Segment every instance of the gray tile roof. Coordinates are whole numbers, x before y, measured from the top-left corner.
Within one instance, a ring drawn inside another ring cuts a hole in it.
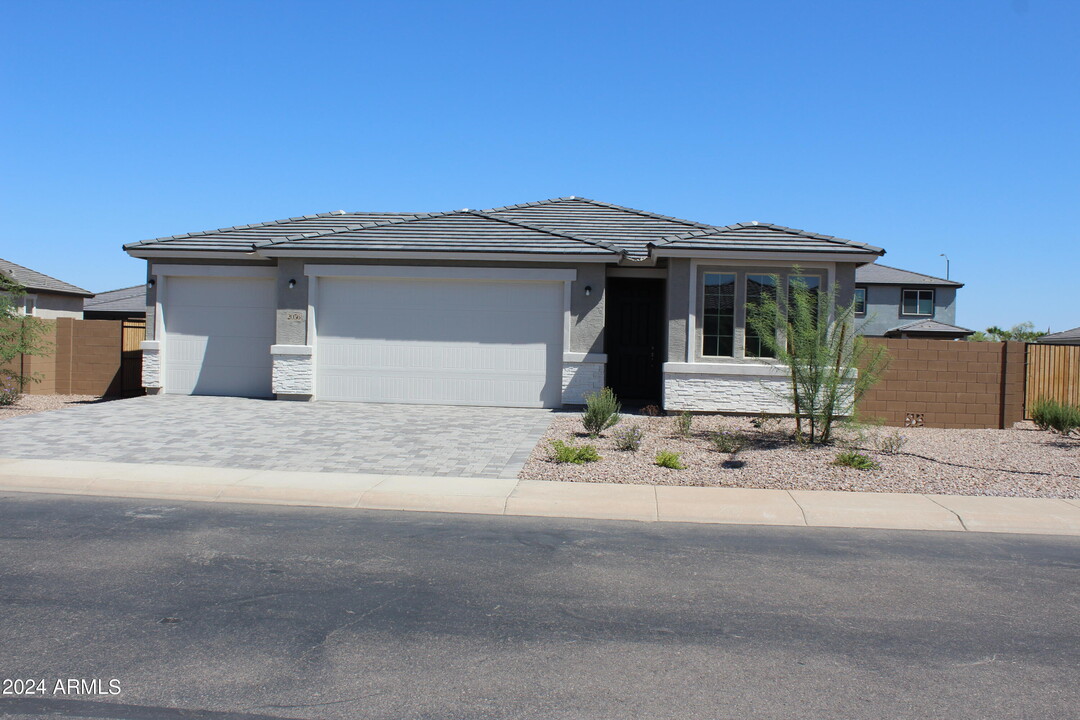
[[[249,252],[257,245],[271,240],[311,233],[329,232],[366,223],[408,219],[422,214],[414,213],[394,213],[333,211],[328,213],[301,216],[266,222],[222,228],[215,230],[188,233],[146,240],[125,245],[125,250],[146,249]]]
[[[618,245],[634,258],[648,256],[648,244],[670,236],[683,234],[696,229],[709,229],[713,226],[688,220],[661,215],[580,197],[572,196],[491,209],[484,212],[497,216],[514,218],[538,226],[572,234],[576,236]]]
[[[272,256],[276,251],[347,250],[459,252],[531,253],[620,256],[620,248],[606,242],[577,237],[551,229],[538,228],[515,219],[469,210],[429,214],[385,222],[369,222],[319,233],[308,233],[277,239],[257,245],[260,252]]]
[[[869,257],[884,254],[883,249],[867,244],[767,223],[750,222],[699,230],[661,240],[651,244],[658,249],[701,250],[717,250],[819,253],[825,255],[837,253],[863,253]]]
[[[856,271],[856,283],[861,284],[944,286],[955,287],[963,287],[963,283],[956,282],[875,263],[861,266]]]
[[[1039,338],[1036,342],[1040,343],[1055,344],[1080,345],[1080,327],[1045,335]]]
[[[4,259],[0,259],[0,273],[10,278],[31,292],[40,292],[91,297],[93,293],[81,288],[25,267]]]
[[[133,313],[144,312],[147,306],[146,296],[147,288],[143,283],[135,286],[98,293],[94,297],[84,300],[84,311],[115,312]]]
[[[640,260],[647,258],[654,248],[717,250],[796,251],[861,253],[870,256],[883,253],[878,247],[768,224],[744,224],[720,227],[572,196],[476,211],[472,210],[437,213],[348,213],[341,211],[161,238],[125,245],[126,251],[257,252],[264,255],[281,255],[296,251],[417,251],[611,255]]]
[[[962,334],[971,335],[974,331],[957,326],[944,323],[931,319],[922,319],[887,331],[886,335],[905,333],[937,333],[955,335]]]

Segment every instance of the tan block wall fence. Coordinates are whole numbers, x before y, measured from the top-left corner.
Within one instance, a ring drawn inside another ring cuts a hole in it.
[[[971,342],[922,339],[873,339],[869,342],[885,347],[891,356],[890,366],[881,382],[869,391],[859,404],[860,414],[867,418],[880,418],[890,426],[905,426],[909,416],[920,417],[922,426],[944,428],[1006,428],[1024,419],[1024,396],[1026,372],[1025,343]]]
[[[42,378],[40,382],[27,384],[26,393],[34,395],[65,394],[90,395],[136,394],[137,388],[128,387],[124,382],[123,322],[112,320],[89,320],[60,318],[47,321],[51,328],[45,338],[52,346],[52,352],[46,357],[28,356],[21,359],[22,374],[37,374]],[[10,368],[20,371],[20,359],[15,359]]]

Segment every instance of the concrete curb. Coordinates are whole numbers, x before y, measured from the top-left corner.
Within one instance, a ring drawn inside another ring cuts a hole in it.
[[[812,491],[549,482],[508,479],[423,477],[392,475],[271,471],[189,466],[0,458],[0,491],[196,501],[368,509],[673,522],[1044,534],[1080,536],[1080,503],[1074,500],[823,491]]]

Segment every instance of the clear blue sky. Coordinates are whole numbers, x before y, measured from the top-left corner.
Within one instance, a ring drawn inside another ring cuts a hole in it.
[[[335,209],[423,211],[492,206],[574,194],[716,224],[758,219],[885,246],[885,263],[940,276],[950,255],[953,277],[967,283],[960,296],[958,323],[975,328],[1029,320],[1059,330],[1080,324],[1080,2],[1031,0],[899,2],[270,2],[39,2],[5,2],[0,9],[0,255],[98,292],[143,281],[144,265],[120,252],[122,242]]]

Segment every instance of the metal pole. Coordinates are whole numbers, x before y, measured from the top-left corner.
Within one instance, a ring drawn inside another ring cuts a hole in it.
[[[950,261],[948,257],[945,253],[942,253],[938,256],[944,257],[946,260],[947,269],[946,267],[946,280],[950,279]]]

